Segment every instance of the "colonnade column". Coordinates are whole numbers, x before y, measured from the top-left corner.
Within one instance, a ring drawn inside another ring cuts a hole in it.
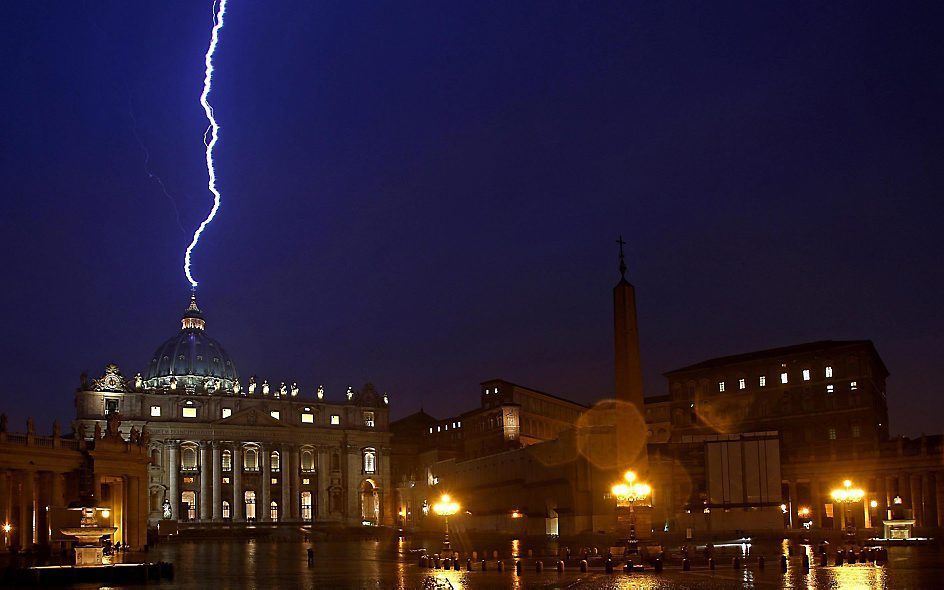
[[[794,479],[788,482],[788,483],[790,526],[795,529],[800,527],[798,520],[798,498],[797,483]]]
[[[266,522],[270,520],[269,516],[271,475],[270,456],[270,448],[266,447],[260,446],[259,453],[259,459],[262,463],[260,493],[260,499],[259,503],[256,507],[256,519],[262,522]]]
[[[329,496],[328,487],[329,483],[328,474],[329,465],[328,460],[328,450],[323,446],[317,448],[317,456],[316,471],[317,480],[316,500],[317,504],[316,511],[317,519],[325,519],[329,513],[328,494]]]
[[[294,519],[293,497],[292,490],[293,479],[292,475],[294,467],[291,454],[292,450],[288,445],[283,444],[281,448],[281,500],[279,516],[281,520],[286,521]]]
[[[811,498],[813,523],[813,527],[818,528],[822,528],[822,512],[824,507],[821,496],[820,482],[814,478],[810,483]]]
[[[180,492],[179,491],[179,452],[178,441],[168,441],[168,470],[171,519],[175,520],[179,519]]]
[[[916,523],[914,524],[918,527],[924,527],[924,515],[923,504],[921,496],[921,477],[916,475],[914,476],[909,476],[910,486],[911,505]]]
[[[231,508],[231,518],[233,522],[243,521],[244,507],[244,502],[242,486],[242,479],[243,459],[241,446],[237,442],[234,446],[232,455],[233,491],[233,504]]]
[[[213,477],[210,456],[210,447],[208,442],[200,442],[200,510],[199,517],[201,522],[207,522],[211,520],[212,512],[211,482]]]
[[[12,496],[10,488],[11,484],[11,473],[7,471],[0,471],[0,525],[11,522],[10,502]]]
[[[923,526],[933,526],[937,520],[937,512],[935,504],[935,499],[933,489],[932,477],[930,472],[923,472],[920,477],[921,479],[921,491],[923,519]]]
[[[35,472],[27,471],[20,471],[20,486],[19,509],[20,514],[19,523],[20,530],[18,535],[20,548],[22,550],[28,549],[33,542],[33,515],[35,486],[34,482]]]
[[[300,448],[294,447],[291,451],[292,460],[291,465],[292,507],[291,514],[293,519],[299,520],[301,517],[301,510],[300,506],[301,500],[301,494],[300,473],[301,469],[300,454]]]
[[[221,451],[219,443],[213,440],[211,450],[212,504],[212,519],[217,522],[222,521],[221,474]]]
[[[937,527],[944,528],[944,471],[937,471],[934,476],[935,484],[935,500],[937,511]]]

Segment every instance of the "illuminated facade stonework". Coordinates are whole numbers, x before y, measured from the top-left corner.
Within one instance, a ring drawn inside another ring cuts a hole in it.
[[[150,470],[148,489],[148,520],[152,526],[163,520],[197,525],[231,523],[337,523],[347,525],[379,525],[392,523],[387,397],[368,384],[357,390],[349,388],[340,401],[327,401],[322,387],[306,397],[295,383],[273,385],[252,377],[242,384],[235,363],[220,344],[206,334],[204,318],[193,297],[182,319],[182,330],[158,347],[144,373],[127,380],[115,365],[109,365],[100,379],[90,380],[84,376],[75,397],[78,427],[90,433],[112,413],[120,415],[123,430],[136,429],[147,433]]]

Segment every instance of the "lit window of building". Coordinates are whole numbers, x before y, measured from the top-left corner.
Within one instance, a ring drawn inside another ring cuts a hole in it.
[[[759,377],[759,386],[761,387],[765,387],[766,385],[766,376],[763,375]]]
[[[809,369],[803,369],[802,374],[804,382],[805,381],[809,381],[811,378],[811,374]]]
[[[104,414],[107,415],[119,412],[119,399],[104,399]]]
[[[832,378],[833,376],[833,367],[831,366],[826,366],[825,371],[825,377],[828,378]]]
[[[150,415],[153,417],[160,417],[161,415],[161,407],[156,405],[150,407]]]
[[[828,432],[828,436],[829,440],[836,440],[837,438],[837,432],[835,428],[829,428]]]
[[[851,381],[850,384],[850,389],[853,390],[857,390],[857,382],[855,381]]]
[[[827,394],[831,394],[834,393],[834,385],[830,384],[826,386],[826,392]]]
[[[718,383],[718,391],[720,392],[724,392],[725,390],[725,383],[722,381]]]
[[[746,389],[746,380],[745,378],[741,378],[740,380],[739,378],[739,389],[742,390]]]
[[[782,372],[780,376],[781,382],[783,384],[787,384],[788,382],[788,373],[786,372]]]
[[[458,426],[459,427],[463,426],[462,425],[461,421],[459,421],[457,422]]]
[[[311,413],[302,413],[301,416],[301,421],[302,423],[313,424],[314,422],[314,415]]]
[[[270,453],[270,469],[275,472],[280,471],[280,456],[277,450]]]
[[[221,411],[221,415],[223,419],[230,417],[232,414],[232,409],[230,408],[222,408]]]
[[[333,425],[340,425],[340,415],[334,414],[336,415],[331,415],[330,420],[330,424]]]
[[[221,457],[222,467],[223,471],[232,471],[232,453],[228,450],[224,450]]]
[[[366,448],[363,452],[363,470],[365,474],[374,474],[376,471],[376,451],[372,448]]]
[[[225,519],[231,518],[231,510],[229,501],[222,501],[222,517]]]
[[[229,484],[230,482],[230,478],[228,477],[223,477],[222,479],[222,483],[225,484]]]
[[[365,411],[363,415],[364,419],[364,425],[369,428],[373,428],[375,425],[375,416],[374,412],[370,411]]]
[[[301,516],[303,520],[311,520],[312,516],[312,496],[311,492],[306,491],[301,493]]]
[[[276,410],[272,410],[274,411],[270,411],[270,413],[271,417],[277,420],[280,419],[280,412]]]
[[[433,433],[433,429],[431,426],[429,429],[429,433],[431,434]]]
[[[182,418],[197,418],[197,409],[194,407],[183,407],[182,410]]]
[[[244,456],[244,470],[249,471],[258,471],[258,454],[257,450],[253,448],[248,448],[250,449],[246,449]]]
[[[303,485],[310,485],[310,478],[303,478],[302,481]]]
[[[277,485],[278,483],[278,479],[276,478],[271,478],[271,484],[273,485]]]

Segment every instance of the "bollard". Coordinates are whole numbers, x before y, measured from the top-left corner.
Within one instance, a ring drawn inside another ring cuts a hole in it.
[[[441,566],[441,562],[439,557],[437,556],[434,557],[435,569],[439,569]]]
[[[611,557],[607,557],[605,564],[605,573],[610,574],[612,574],[614,571],[613,561]]]
[[[517,575],[521,575],[522,571],[522,563],[519,559],[515,563],[515,572]]]
[[[741,568],[741,561],[740,557],[736,556],[735,556],[732,561],[732,567],[737,570]]]
[[[804,570],[808,572],[810,569],[810,561],[808,553],[804,553],[802,560]]]
[[[588,564],[587,560],[581,560],[580,563],[580,572],[583,573],[587,573],[588,569]]]
[[[535,569],[536,573],[540,573],[539,574],[543,572],[543,562],[540,560],[538,560],[535,565]]]
[[[843,564],[843,553],[840,549],[836,554],[835,561],[835,565],[838,566],[842,566]]]
[[[663,565],[661,557],[657,557],[654,563],[654,568],[656,573],[661,573],[663,569]]]
[[[712,557],[713,558],[709,558],[709,569],[713,571],[714,570],[716,569],[716,563],[714,558]]]
[[[453,569],[456,571],[461,571],[461,563],[460,559],[456,558],[454,559],[453,560]]]
[[[690,571],[691,567],[690,561],[688,558],[684,558],[682,564],[683,568],[683,571]]]
[[[561,574],[563,574],[565,570],[565,565],[563,560],[559,560],[557,564],[557,572]]]
[[[592,549],[592,554],[595,556],[599,555],[599,551],[597,547],[594,546]]]
[[[758,561],[758,568],[762,570],[765,568],[765,560],[764,556],[759,556]]]
[[[788,559],[786,555],[782,555],[780,559],[780,567],[782,572],[786,572],[788,568]]]
[[[426,559],[425,555],[421,555],[419,558],[418,565],[419,567],[424,568],[426,567]]]
[[[472,559],[468,557],[466,565],[467,567],[467,571],[472,571]]]
[[[503,561],[499,560],[497,563],[497,568],[499,572],[503,572],[504,570],[504,565]]]
[[[820,557],[820,566],[825,568],[828,564],[828,556],[826,553],[822,553]]]
[[[627,573],[631,573],[633,572],[634,564],[632,560],[628,560],[624,568]]]
[[[487,561],[484,559],[482,559],[481,562],[481,571],[487,571]]]

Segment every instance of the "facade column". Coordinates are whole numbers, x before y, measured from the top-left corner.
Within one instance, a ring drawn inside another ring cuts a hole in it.
[[[885,476],[885,484],[887,497],[886,500],[886,504],[890,509],[894,504],[894,498],[898,495],[897,490],[897,479],[893,476]]]
[[[168,455],[169,467],[168,471],[171,518],[173,520],[179,520],[179,509],[180,503],[179,480],[180,471],[179,460],[179,440],[168,441]]]
[[[292,475],[294,466],[292,459],[292,449],[284,443],[281,448],[281,476],[280,480],[281,484],[281,500],[279,516],[281,520],[288,521],[294,518],[294,507],[292,488],[293,479]]]
[[[242,522],[244,519],[244,499],[242,485],[243,457],[242,448],[240,444],[236,443],[233,449],[232,458],[233,504],[231,508],[231,518],[233,522]]]
[[[51,475],[51,505],[57,507],[65,507],[66,505],[64,497],[63,475],[54,471]]]
[[[937,471],[935,474],[935,499],[937,510],[937,528],[944,528],[944,471]]]
[[[788,483],[789,502],[790,526],[795,529],[799,528],[798,515],[798,497],[797,482],[791,479]]]
[[[318,446],[316,452],[316,496],[315,500],[316,504],[313,508],[315,511],[315,520],[324,520],[328,517],[329,513],[328,509],[329,495],[328,489],[329,485],[329,478],[328,474],[329,466],[327,449],[322,446]]]
[[[9,471],[4,470],[0,472],[0,526],[11,522],[12,518],[10,507],[11,494],[10,485],[11,475]],[[5,550],[5,547],[0,547],[1,548]]]
[[[818,528],[822,528],[823,520],[823,513],[824,507],[821,495],[820,482],[814,478],[810,483],[811,497],[811,508],[813,520],[813,527]]]
[[[924,472],[920,475],[921,487],[922,509],[923,523],[925,527],[932,526],[936,523],[936,512],[934,504],[934,497],[930,472]]]
[[[897,486],[898,496],[901,497],[903,506],[910,508],[912,507],[911,490],[910,478],[908,474],[903,473],[898,475],[897,480]]]
[[[921,476],[915,475],[910,477],[911,504],[914,514],[916,528],[925,526],[924,521],[924,515],[923,504],[921,496]]]
[[[20,520],[19,525],[20,530],[18,535],[20,548],[22,551],[28,549],[33,542],[33,513],[35,488],[34,481],[35,473],[30,471],[20,471],[21,483],[19,501]]]
[[[200,512],[199,514],[201,522],[207,522],[211,520],[212,514],[211,491],[212,471],[212,466],[210,458],[209,442],[203,441],[200,444]]]
[[[291,463],[292,507],[291,514],[293,519],[300,520],[301,516],[301,490],[300,473],[301,469],[300,454],[300,448],[296,446],[292,448],[291,453],[292,462]]]
[[[259,452],[259,456],[262,466],[260,501],[256,508],[256,517],[259,522],[268,522],[270,519],[269,508],[271,500],[271,476],[270,453],[271,451],[269,446],[260,446]]]
[[[218,441],[213,441],[211,451],[212,456],[211,461],[212,492],[212,519],[217,522],[222,520],[222,495],[221,456],[221,449]]]

